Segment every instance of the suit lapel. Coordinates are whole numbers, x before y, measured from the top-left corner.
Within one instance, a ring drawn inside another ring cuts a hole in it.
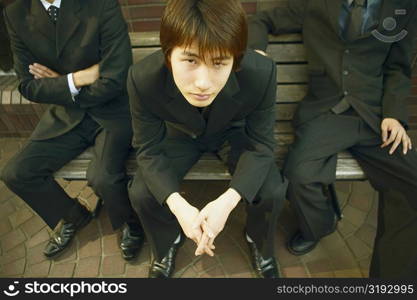
[[[38,0],[31,0],[30,14],[28,18],[28,22],[39,32],[47,38],[51,42],[55,43],[55,26],[48,15],[42,3]]]
[[[343,0],[325,0],[327,5],[328,13],[329,20],[336,34],[341,38],[340,32],[339,17],[341,13],[342,6]]]
[[[225,128],[228,122],[233,118],[236,113],[240,108],[242,103],[233,97],[236,93],[237,94],[240,90],[239,84],[236,77],[235,72],[232,72],[225,86],[216,98],[212,104],[209,116],[207,128],[205,135],[210,135],[215,133]]]
[[[66,0],[62,2],[58,19],[56,26],[57,26],[57,41],[56,45],[57,49],[57,56],[59,56],[68,41],[73,34],[76,30],[80,23],[80,19],[79,18],[78,13],[80,9],[80,5],[79,0]]]

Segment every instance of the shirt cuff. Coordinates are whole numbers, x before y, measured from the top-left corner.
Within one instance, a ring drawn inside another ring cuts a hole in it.
[[[80,89],[77,89],[75,86],[73,78],[73,73],[69,73],[67,76],[68,83],[69,89],[71,93],[73,100],[74,101],[75,101],[74,97],[78,95],[80,91]]]

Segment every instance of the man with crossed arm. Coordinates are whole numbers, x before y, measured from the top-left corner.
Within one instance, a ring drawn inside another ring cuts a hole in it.
[[[89,1],[75,0],[17,0],[5,9],[4,15],[10,37],[16,72],[20,80],[19,91],[28,100],[39,103],[50,104],[23,150],[9,161],[2,171],[1,177],[7,186],[20,197],[53,229],[62,218],[62,225],[46,246],[44,252],[47,257],[55,257],[68,247],[76,232],[91,220],[93,214],[76,200],[71,198],[53,178],[53,173],[85,150],[89,146],[94,145],[94,156],[87,173],[88,181],[97,195],[103,200],[114,229],[126,225],[120,245],[124,259],[133,259],[143,244],[143,231],[136,215],[130,205],[127,192],[127,181],[124,164],[129,152],[132,132],[127,92],[125,86],[128,69],[132,62],[130,38],[117,0],[93,0]]]

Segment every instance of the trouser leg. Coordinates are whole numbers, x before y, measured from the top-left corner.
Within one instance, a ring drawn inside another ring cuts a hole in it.
[[[410,151],[407,155],[403,155],[401,145],[392,156],[388,154],[389,148],[380,149],[381,137],[369,133],[371,137],[353,148],[352,152],[358,160],[374,188],[380,192],[379,203],[377,233],[374,245],[374,249],[370,271],[370,277],[389,278],[417,278],[417,273],[417,158],[417,154],[415,150]]]
[[[350,147],[357,142],[359,131],[360,119],[354,116],[336,115],[329,113],[301,125],[296,131],[296,138],[294,143],[291,147],[285,163],[284,174],[289,180],[287,196],[295,210],[298,218],[301,233],[306,240],[317,240],[333,231],[337,210],[337,204],[329,192],[328,186],[334,183],[337,160],[337,153]]]
[[[138,215],[143,227],[148,240],[151,246],[153,254],[157,260],[161,260],[166,254],[172,244],[181,232],[181,228],[176,218],[172,213],[166,204],[161,205],[152,194],[146,185],[145,180],[139,168],[133,179],[129,182],[128,186],[129,198],[133,208]],[[198,160],[201,154],[197,148],[192,142],[183,144],[174,141],[165,143],[165,154],[169,159],[171,163],[169,167],[173,170],[176,178],[172,179],[180,182],[188,171]]]
[[[128,180],[126,175],[125,164],[131,149],[132,129],[129,120],[121,120],[118,124],[115,120],[114,126],[110,129],[103,129],[96,139],[94,147],[94,156],[89,166],[87,174],[88,181],[97,195],[103,200],[111,222],[113,229],[121,227],[124,223],[134,221],[136,219],[136,214],[133,210],[128,198],[127,185]]]
[[[257,193],[253,203],[249,203],[243,199],[246,205],[247,216],[246,225],[246,232],[253,241],[254,241],[264,257],[269,257],[274,256],[274,240],[277,227],[277,220],[282,210],[288,185],[288,181],[282,176],[281,172],[275,163],[271,163],[270,168],[266,170],[267,175],[263,184]],[[229,143],[225,143],[218,153],[219,158],[227,165],[230,173],[233,175],[240,157],[244,150],[235,146],[231,147]]]
[[[285,198],[288,182],[282,175],[278,168],[274,163],[271,167],[264,183],[258,193],[253,204],[246,203],[247,218],[246,225],[247,233],[256,244],[262,253],[262,257],[272,257],[275,253],[274,249],[277,226],[277,220],[282,210]]]
[[[90,137],[94,136],[96,129],[92,120],[87,118],[69,132],[58,137],[46,140],[36,141],[28,141],[27,145],[15,156],[9,161],[2,171],[1,178],[9,188],[27,203],[47,224],[50,228],[54,228],[57,224],[71,209],[76,203],[61,187],[53,178],[53,173],[59,169],[82,152],[89,144]]]

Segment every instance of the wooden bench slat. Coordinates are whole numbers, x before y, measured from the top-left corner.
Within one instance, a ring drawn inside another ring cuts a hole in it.
[[[278,103],[283,102],[298,102],[302,100],[305,96],[307,94],[307,90],[308,90],[307,84],[290,84],[292,85],[284,84],[278,84],[277,89],[277,94],[276,98]]]
[[[275,61],[281,63],[286,63],[291,62],[289,63],[300,62],[306,62],[307,60],[306,50],[303,44],[269,44],[266,51],[269,56]]]
[[[307,65],[304,64],[300,65],[295,64],[297,65],[278,65],[277,68],[277,80],[278,84],[283,83],[308,83]]]
[[[187,180],[229,180],[231,177],[224,163],[219,160],[212,155],[212,158],[208,158],[209,154],[207,154],[195,164],[191,170],[187,174],[184,179]],[[348,154],[344,154],[345,158],[339,158],[337,166],[336,175],[337,179],[340,180],[365,179],[365,177],[357,162]],[[57,178],[67,178],[84,180],[86,177],[86,172],[90,160],[86,159],[75,159],[66,165],[53,175]],[[128,176],[133,176],[137,168],[135,160],[131,157],[126,164],[126,168]],[[278,165],[282,165],[282,161],[278,161]]]

